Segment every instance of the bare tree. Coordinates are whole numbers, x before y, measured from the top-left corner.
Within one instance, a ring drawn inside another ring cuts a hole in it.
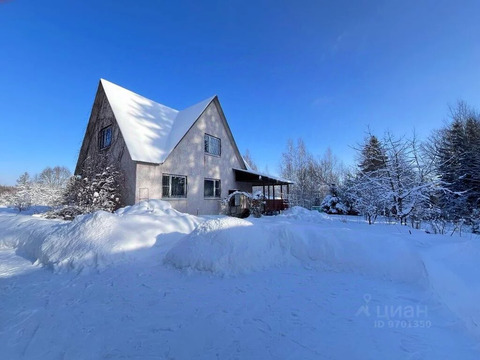
[[[63,166],[55,166],[54,168],[48,167],[43,170],[38,176],[38,182],[45,186],[53,188],[61,188],[65,187],[68,181],[71,176],[71,172],[67,168]]]
[[[328,193],[333,184],[337,184],[340,182],[343,166],[333,154],[330,149],[327,149],[323,157],[316,159],[308,150],[303,140],[298,138],[296,145],[292,140],[288,141],[286,150],[282,155],[282,160],[280,168],[282,177],[293,181],[295,183],[291,186],[290,197],[290,201],[293,205],[297,205],[309,208],[315,205],[320,205],[323,199]]]
[[[243,153],[243,158],[244,160],[251,169],[255,171],[258,171],[258,168],[248,148],[244,154]]]

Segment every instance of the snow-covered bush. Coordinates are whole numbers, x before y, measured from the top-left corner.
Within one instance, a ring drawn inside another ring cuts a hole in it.
[[[87,173],[83,176],[74,176],[70,179],[65,196],[65,204],[69,206],[68,215],[79,212],[82,213],[88,213],[101,210],[112,212],[123,206],[121,191],[121,186],[123,177],[121,173],[117,170],[115,166],[111,165],[100,171],[94,171],[89,174]],[[63,209],[59,211],[59,216],[62,216]]]
[[[32,189],[33,197],[33,202],[37,205],[44,205],[52,207],[58,206],[62,203],[66,187],[71,176],[70,172],[66,167],[56,166],[52,168],[50,167],[45,168],[39,175],[35,176]]]
[[[61,205],[68,179],[70,176],[70,171],[64,167],[57,166],[53,168],[47,166],[39,175],[35,175],[32,179],[27,171],[17,179],[17,183],[15,187],[7,187],[8,191],[0,193],[0,203],[14,208],[20,211],[27,210],[30,206],[35,205],[53,207]]]
[[[66,220],[73,220],[76,216],[84,214],[84,209],[80,207],[73,205],[74,206],[69,206],[67,205],[47,212],[43,214],[43,217],[49,219],[53,219],[60,218]]]
[[[474,209],[471,216],[471,224],[472,232],[477,234],[480,233],[480,210],[478,209]]]
[[[7,206],[9,205],[11,201],[11,197],[13,196],[15,189],[13,186],[4,186],[0,185],[0,206]]]
[[[342,203],[340,199],[336,196],[332,195],[327,195],[323,200],[320,206],[321,206],[322,211],[329,214],[338,214],[343,215],[348,214],[348,209],[346,205]]]

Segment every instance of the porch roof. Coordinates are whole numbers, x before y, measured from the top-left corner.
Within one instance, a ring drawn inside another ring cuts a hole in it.
[[[247,182],[252,183],[253,186],[272,185],[286,185],[293,184],[293,182],[289,180],[267,174],[252,170],[247,170],[243,169],[233,168],[235,175],[236,181],[241,182]]]

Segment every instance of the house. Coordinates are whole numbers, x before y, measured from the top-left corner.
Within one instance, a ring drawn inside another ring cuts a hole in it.
[[[287,188],[291,182],[251,170],[241,156],[217,96],[211,97],[181,111],[160,104],[101,78],[98,88],[77,163],[75,173],[79,175],[83,173],[87,163],[115,164],[124,175],[122,194],[125,204],[131,204],[148,199],[160,199],[169,201],[175,209],[192,214],[218,214],[220,210],[220,200],[234,191],[252,192],[252,186],[261,186],[265,194],[277,191],[277,196],[273,195],[272,206],[278,207],[278,193],[284,194],[284,184]]]

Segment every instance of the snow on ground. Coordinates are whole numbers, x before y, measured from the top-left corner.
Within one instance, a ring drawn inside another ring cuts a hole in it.
[[[116,358],[135,359],[189,359],[193,358],[248,359],[292,358],[313,359],[479,359],[480,285],[479,267],[480,243],[474,236],[453,237],[427,234],[396,225],[380,224],[369,226],[355,218],[331,217],[296,207],[277,217],[239,219],[223,217],[197,217],[176,212],[164,201],[148,201],[123,209],[114,214],[101,212],[80,217],[72,222],[45,220],[0,209],[0,340],[4,359]]]
[[[182,239],[167,253],[165,262],[177,267],[223,274],[241,273],[274,267],[289,265],[297,265],[334,271],[353,271],[390,280],[416,282],[425,278],[423,263],[418,253],[403,232],[392,233],[388,238],[383,232],[367,231],[356,231],[350,226],[326,221],[320,216],[314,216],[322,223],[306,223],[298,220],[298,211],[293,210],[285,215],[272,218],[242,220],[234,218],[221,218],[207,221],[201,224],[191,233]],[[306,220],[312,221],[311,215]]]
[[[7,217],[4,222],[4,231],[0,239],[0,246],[16,248],[18,254],[39,264],[52,268],[56,271],[74,270],[78,271],[94,269],[98,270],[115,262],[128,261],[133,261],[132,256],[140,256],[139,250],[152,248],[157,243],[157,237],[161,234],[168,234],[171,239],[191,232],[200,222],[199,218],[176,211],[167,202],[153,201],[143,202],[133,207],[126,207],[113,214],[102,211],[80,216],[71,222],[33,219],[28,217]]]

